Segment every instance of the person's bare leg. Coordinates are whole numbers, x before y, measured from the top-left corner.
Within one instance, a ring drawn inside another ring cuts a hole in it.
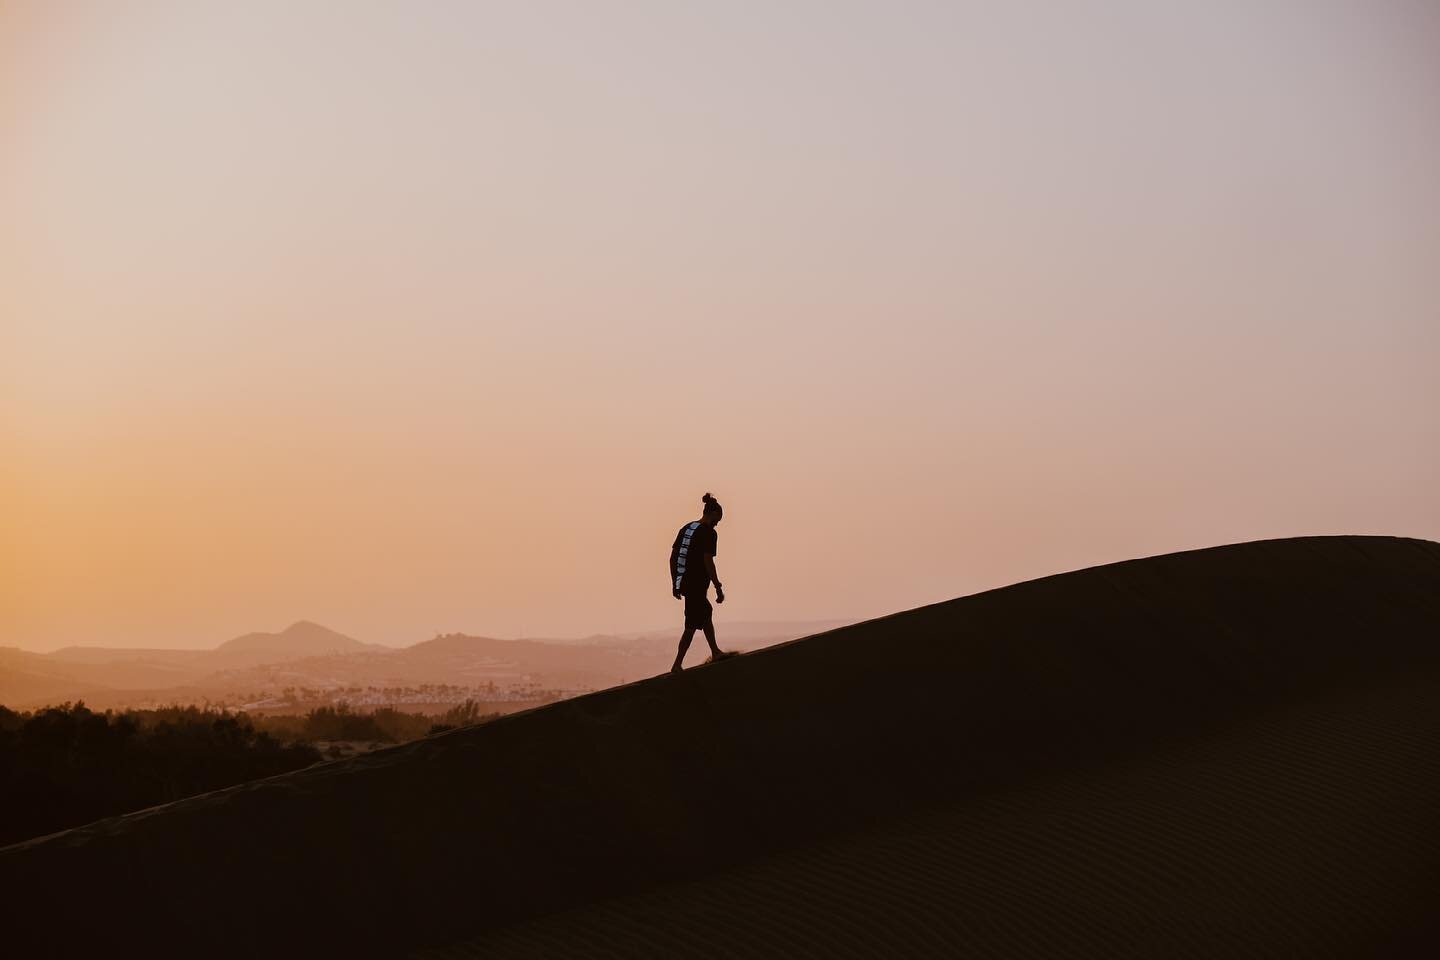
[[[712,658],[719,659],[722,655],[722,651],[717,647],[713,623],[704,625],[703,631],[711,652]]]
[[[682,668],[682,664],[692,640],[696,628],[690,627],[686,627],[682,633],[676,658],[672,667],[672,672],[680,672]]]

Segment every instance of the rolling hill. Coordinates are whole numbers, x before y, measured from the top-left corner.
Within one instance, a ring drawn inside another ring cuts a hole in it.
[[[429,684],[538,687],[571,691],[595,689],[654,675],[668,668],[675,652],[676,629],[580,640],[508,640],[454,633],[398,648],[360,642],[309,621],[300,621],[277,633],[250,633],[208,650],[74,646],[43,654],[0,647],[0,705],[26,710],[79,698],[98,709],[162,703],[232,702],[258,690],[275,694],[286,688],[336,690],[358,686],[395,687]],[[724,624],[721,637],[726,646],[761,647],[788,640],[834,623],[750,623]]]
[[[179,701],[197,694],[206,679],[216,674],[319,656],[389,649],[360,642],[310,621],[299,621],[277,633],[255,632],[231,639],[210,650],[71,646],[43,654],[0,647],[0,705],[25,709],[81,698],[105,706],[125,703],[127,690],[158,694],[171,691]]]
[[[380,648],[366,644],[310,621],[300,620],[278,633],[254,632],[237,637],[223,643],[207,658],[210,666],[246,666],[285,659],[292,659]]]
[[[132,944],[162,955],[295,953],[439,956],[1375,957],[1420,955],[1435,934],[1440,856],[1440,544],[1395,538],[1327,537],[1248,543],[1119,563],[1032,581],[823,633],[682,674],[654,678],[408,744],[120,817],[0,850],[9,945],[20,952],[70,956]]]

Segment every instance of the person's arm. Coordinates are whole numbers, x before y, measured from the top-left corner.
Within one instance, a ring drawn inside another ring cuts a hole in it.
[[[706,568],[711,582],[715,585],[716,591],[716,599],[717,603],[724,603],[724,597],[723,588],[718,576],[713,556],[706,555],[705,560]]]

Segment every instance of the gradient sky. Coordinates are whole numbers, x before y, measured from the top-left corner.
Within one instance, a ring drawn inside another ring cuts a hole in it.
[[[711,489],[726,506],[717,565],[730,593],[723,620],[870,616],[1095,563],[1260,537],[1354,532],[1440,537],[1440,7],[1429,0],[1222,0],[1218,2],[479,2],[0,2],[0,645],[209,646],[240,633],[312,618],[364,640],[405,645],[443,631],[552,637],[680,623],[664,572],[672,534]]]

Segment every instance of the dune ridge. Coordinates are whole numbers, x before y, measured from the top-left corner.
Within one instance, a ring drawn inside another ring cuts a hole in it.
[[[1384,537],[1322,537],[1248,543],[1114,564],[1036,580],[827,632],[686,673],[632,683],[464,730],[133,814],[0,850],[13,943],[71,953],[128,940],[161,952],[256,956],[275,946],[378,954],[523,955],[564,943],[566,955],[672,955],[677,943],[697,954],[876,955],[901,945],[911,955],[1155,956],[1382,955],[1433,933],[1425,907],[1440,871],[1437,675],[1440,667],[1440,543]],[[105,893],[88,925],[55,926],[53,906],[73,897],[76,876]]]

